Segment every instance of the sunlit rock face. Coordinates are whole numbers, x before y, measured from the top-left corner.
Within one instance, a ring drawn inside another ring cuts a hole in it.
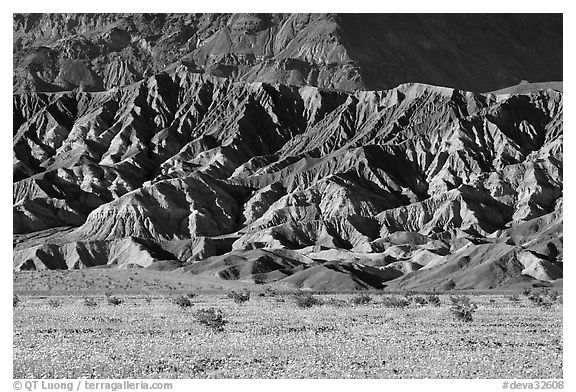
[[[563,94],[558,83],[530,85],[497,93],[469,92],[505,87],[494,79],[484,79],[485,86],[458,89],[413,82],[432,78],[408,65],[405,74],[421,75],[411,82],[380,89],[401,79],[379,79],[361,70],[379,57],[362,59],[357,54],[369,44],[382,49],[384,43],[357,42],[349,35],[361,28],[354,16],[322,15],[168,15],[164,17],[140,15],[15,16],[15,44],[21,51],[36,41],[55,39],[52,49],[39,49],[54,68],[37,68],[34,91],[24,91],[20,67],[14,70],[13,119],[13,265],[15,270],[82,268],[107,264],[121,268],[167,268],[187,273],[280,284],[288,287],[339,290],[375,288],[402,289],[486,289],[562,279],[563,137]],[[149,61],[159,61],[161,50],[187,47],[178,54],[190,60],[167,64],[134,63],[129,54],[136,49],[153,53]],[[414,54],[441,41],[438,37],[430,40],[408,35]],[[453,19],[432,18],[421,23],[433,23],[439,35]],[[173,36],[169,29],[154,37],[154,28],[179,25]],[[395,49],[396,32],[391,30],[385,41]],[[281,64],[292,69],[287,73],[269,71]],[[236,71],[218,73],[223,64]],[[467,87],[467,80],[453,79]]]

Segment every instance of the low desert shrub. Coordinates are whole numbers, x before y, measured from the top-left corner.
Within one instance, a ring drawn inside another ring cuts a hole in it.
[[[232,299],[235,303],[240,304],[242,304],[250,299],[250,291],[246,290],[241,291],[243,292],[238,292],[232,291],[228,293],[227,294],[228,298]]]
[[[559,297],[559,293],[556,291],[548,288],[544,288],[546,289],[536,291],[534,290],[530,290],[527,295],[528,299],[534,304],[540,307],[548,308],[555,304]]]
[[[462,321],[467,322],[473,321],[473,313],[477,310],[477,305],[471,301],[469,297],[462,295],[457,296],[451,296],[450,299],[452,303],[450,309],[455,318]]]
[[[208,309],[201,309],[194,313],[194,318],[201,324],[211,329],[216,332],[223,331],[225,326],[228,322],[224,317],[223,312],[218,309],[210,308]]]
[[[412,301],[418,305],[423,306],[427,304],[429,302],[422,296],[414,296],[412,299]]]
[[[510,301],[513,302],[520,302],[520,297],[516,294],[512,294],[514,295],[510,295],[506,298]]]
[[[323,305],[323,303],[322,299],[316,297],[309,293],[300,293],[295,295],[295,301],[297,306],[301,308],[309,308],[313,306],[318,306]]]
[[[85,307],[92,308],[96,307],[98,305],[94,298],[89,297],[85,297],[83,301],[83,304]]]
[[[145,295],[144,300],[147,304],[151,304],[152,302],[152,297],[150,296],[146,296]]]
[[[123,300],[113,295],[109,296],[107,296],[107,303],[114,306],[117,306],[123,303]]]
[[[259,293],[258,294],[259,297],[274,297],[277,295],[277,291],[273,288],[267,285],[263,287],[263,291],[262,291]]]
[[[383,306],[391,308],[403,308],[408,307],[410,303],[409,299],[405,297],[393,296],[383,296],[381,302]]]
[[[52,308],[57,308],[61,307],[62,303],[60,300],[56,299],[51,299],[48,301],[48,305]]]
[[[17,307],[18,305],[21,301],[19,297],[15,294],[13,296],[13,307]]]
[[[527,296],[527,297],[532,293],[532,289],[530,288],[525,288],[523,291],[523,295]]]
[[[273,288],[269,286],[264,286],[263,293],[266,295],[264,296],[274,297],[277,295],[277,291]]]
[[[196,293],[190,292],[188,292],[185,294],[187,298],[191,299],[195,297],[196,297]]]
[[[348,306],[349,304],[347,301],[339,299],[334,298],[330,298],[325,304],[329,306],[337,307],[338,308],[342,308]]]
[[[179,307],[183,309],[188,308],[192,306],[192,303],[189,298],[183,295],[178,295],[172,299],[172,302]]]
[[[441,306],[441,301],[439,296],[434,294],[431,294],[427,296],[427,300],[430,305],[437,307]]]
[[[372,297],[369,295],[365,294],[361,294],[351,298],[350,302],[356,305],[365,305],[371,302],[372,301]]]

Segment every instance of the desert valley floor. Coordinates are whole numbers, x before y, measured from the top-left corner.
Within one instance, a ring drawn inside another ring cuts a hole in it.
[[[210,280],[167,273],[139,271],[122,271],[120,275],[103,270],[68,271],[16,272],[14,282],[20,301],[14,308],[14,378],[21,378],[417,378],[518,378],[557,379],[563,376],[562,304],[559,299],[547,306],[539,305],[522,294],[512,292],[466,294],[477,307],[471,321],[459,320],[451,309],[450,295],[441,293],[437,304],[425,293],[389,293],[380,291],[340,294],[328,293],[312,294],[321,302],[300,306],[295,291],[216,279]],[[215,325],[201,322],[197,312],[213,308],[220,316],[223,323]],[[236,302],[228,293],[243,293],[250,290],[250,299]]]

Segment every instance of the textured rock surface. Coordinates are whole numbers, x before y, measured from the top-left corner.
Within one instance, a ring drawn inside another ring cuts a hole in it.
[[[316,88],[239,82],[196,74],[181,67],[168,74],[160,74],[123,88],[105,92],[23,93],[14,95],[14,267],[19,269],[42,268],[76,268],[100,264],[147,267],[169,263],[173,269],[234,279],[277,281],[293,287],[358,289],[367,287],[420,288],[488,288],[502,285],[515,276],[551,281],[562,277],[562,92],[547,90],[521,95],[478,94],[420,84],[407,84],[385,91],[347,93]]]
[[[522,84],[499,92],[483,94],[419,83],[405,83],[390,89],[363,91],[366,86],[384,86],[418,74],[422,80],[435,79],[408,60],[405,73],[379,71],[371,76],[362,68],[379,61],[377,56],[361,59],[360,52],[383,50],[382,43],[351,41],[355,16],[311,15],[189,15],[163,16],[76,15],[28,16],[15,15],[15,57],[13,107],[13,267],[18,270],[83,268],[106,264],[123,268],[147,268],[262,283],[276,283],[295,288],[349,290],[371,288],[435,290],[500,288],[563,280],[563,96],[561,84]],[[472,66],[467,72],[475,78],[462,79],[455,65],[452,82],[464,85],[480,79],[488,84],[477,89],[495,89],[503,81],[519,82],[508,63],[502,62],[510,77],[496,73],[489,79]],[[314,80],[272,72],[278,64],[304,65],[319,70]],[[454,19],[425,18],[420,21],[440,35]],[[21,54],[41,42],[55,47],[34,52],[30,66],[20,67]],[[417,42],[403,48],[416,55],[427,41],[415,33],[404,38]],[[34,75],[35,91],[24,91],[23,71]],[[523,27],[513,23],[488,35],[487,40]],[[476,58],[476,67],[485,67],[488,55]],[[426,45],[439,41],[446,50],[452,47],[437,36]],[[538,57],[526,63],[538,70]],[[376,29],[390,43],[397,39]],[[340,88],[318,88],[307,84]]]
[[[427,14],[153,14],[14,14],[14,91],[51,91],[74,90],[100,91],[129,84],[166,69],[182,65],[194,71],[249,82],[258,81],[296,85],[308,85],[348,90],[367,89],[388,89],[407,82],[417,82],[459,88],[472,91],[491,91],[517,84],[524,80],[535,82],[562,80],[562,15],[529,14],[505,15]]]

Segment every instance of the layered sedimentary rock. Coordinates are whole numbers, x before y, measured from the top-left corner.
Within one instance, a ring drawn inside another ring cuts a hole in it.
[[[555,14],[204,14],[14,14],[14,91],[102,91],[128,85],[164,70],[183,65],[191,71],[248,82],[261,82],[316,86],[350,91],[388,89],[409,81],[486,92],[518,84],[522,82],[562,81],[562,14]]]
[[[522,94],[483,94],[410,82],[388,90],[346,92],[307,86],[242,82],[191,72],[188,66],[180,66],[120,88],[96,92],[16,93],[13,97],[14,127],[14,269],[79,268],[105,264],[175,270],[188,273],[279,284],[299,288],[354,290],[373,287],[396,289],[486,289],[533,281],[552,281],[562,278],[562,229],[563,93],[550,88]],[[263,26],[246,22],[245,29],[259,29]]]

